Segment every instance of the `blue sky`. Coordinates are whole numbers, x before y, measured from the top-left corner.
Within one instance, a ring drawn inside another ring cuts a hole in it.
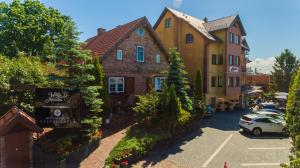
[[[82,41],[96,34],[96,29],[99,27],[110,29],[120,24],[122,24],[143,16],[147,16],[151,24],[154,24],[163,10],[166,6],[175,8],[188,14],[200,18],[206,17],[210,20],[234,14],[239,13],[247,33],[247,39],[251,48],[250,59],[263,58],[267,58],[277,56],[287,47],[300,57],[300,0],[42,0],[47,6],[51,6],[60,10],[63,14],[71,16],[77,24],[78,30],[82,33],[80,37]]]

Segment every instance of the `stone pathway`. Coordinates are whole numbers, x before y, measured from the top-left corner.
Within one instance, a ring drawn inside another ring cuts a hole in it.
[[[129,127],[126,128],[111,135],[102,139],[101,142],[100,146],[92,153],[90,154],[88,158],[87,158],[80,164],[80,168],[100,168],[104,167],[104,164],[106,159],[109,155],[110,152],[117,144],[126,134],[126,130],[127,131]]]
[[[132,166],[132,168],[184,168],[186,167],[179,166],[174,163],[174,162],[168,160],[164,160],[159,162],[154,164],[150,163],[146,163],[146,161],[142,161]]]

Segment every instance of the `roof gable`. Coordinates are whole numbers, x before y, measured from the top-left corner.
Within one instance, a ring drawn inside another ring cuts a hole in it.
[[[40,133],[43,132],[43,129],[39,127],[35,124],[35,120],[24,112],[17,108],[18,107],[14,107],[11,109],[0,118],[0,136],[3,135],[4,135],[10,131],[11,130],[16,128],[18,124],[21,128],[22,127],[27,130],[31,130],[31,131]]]
[[[218,30],[226,29],[231,27],[234,23],[239,22],[243,36],[247,35],[243,26],[240,18],[239,15],[234,15],[214,20],[206,22],[197,18],[178,11],[174,9],[170,8],[165,8],[164,10],[157,21],[154,26],[154,29],[156,29],[163,18],[168,11],[172,13],[175,17],[183,20],[186,22],[208,39],[214,41],[220,41],[217,37],[210,33],[210,32]]]
[[[88,43],[83,47],[86,49],[90,49],[94,55],[101,56],[103,60],[104,59],[106,55],[115,49],[119,44],[125,40],[128,35],[129,35],[138,28],[138,27],[143,26],[148,30],[150,34],[158,44],[160,48],[166,56],[168,54],[167,50],[164,47],[159,38],[154,31],[151,25],[146,17],[143,17],[136,20],[126,24],[122,25],[119,26],[100,35],[95,36],[91,38],[89,38],[86,42]]]
[[[165,8],[165,9],[154,26],[154,29],[156,29],[164,16],[168,11],[172,13],[175,17],[183,20],[189,24],[191,26],[197,31],[208,39],[213,41],[217,41],[217,39],[206,30],[204,26],[204,21],[192,16],[186,14],[178,11],[171,8]]]
[[[240,18],[239,15],[231,15],[233,16],[229,16],[222,18],[210,21],[209,21],[206,23],[204,23],[205,28],[210,32],[225,29],[230,28],[231,26],[237,22],[240,24],[241,32],[242,30],[242,35],[245,36],[246,34],[245,30],[243,26]]]

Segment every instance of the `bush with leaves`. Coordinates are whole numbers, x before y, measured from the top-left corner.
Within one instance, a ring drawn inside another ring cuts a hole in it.
[[[146,124],[147,126],[151,126],[152,121],[157,117],[158,108],[159,98],[158,94],[154,91],[150,91],[152,92],[145,94],[147,95],[142,95],[138,96],[138,101],[133,109],[134,113],[135,112],[139,123]]]
[[[299,69],[296,76],[294,77],[293,82],[290,87],[286,109],[286,119],[291,139],[292,139],[292,146],[293,144],[292,150],[291,150],[293,154],[290,158],[290,163],[289,165],[285,164],[282,165],[282,167],[287,168],[299,168],[300,166],[300,69]]]
[[[33,112],[34,88],[39,87],[43,87],[48,86],[49,82],[47,76],[46,67],[40,62],[38,58],[34,58],[23,56],[16,58],[10,59],[0,56],[0,80],[1,78],[0,87],[0,103],[10,106],[17,106],[30,114]]]

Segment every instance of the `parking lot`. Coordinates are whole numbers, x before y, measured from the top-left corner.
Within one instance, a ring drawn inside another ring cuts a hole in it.
[[[223,168],[225,161],[228,168],[243,168],[250,167],[265,168],[263,167],[279,168],[281,163],[287,163],[290,149],[291,148],[290,139],[279,134],[264,134],[260,137],[256,137],[246,134],[240,132],[238,123],[239,119],[242,115],[247,113],[247,111],[233,111],[231,112],[227,112],[217,113],[209,119],[204,120],[203,125],[199,131],[192,133],[182,141],[170,149],[166,150],[156,151],[146,159],[149,167],[155,167],[158,163],[166,161],[172,162],[179,167],[192,168]]]

